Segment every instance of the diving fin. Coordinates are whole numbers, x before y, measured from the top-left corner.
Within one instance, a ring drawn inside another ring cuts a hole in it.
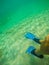
[[[33,34],[28,32],[25,36],[27,38],[33,40],[38,43],[41,43],[39,41],[40,39]]]
[[[36,54],[35,51],[36,50],[35,47],[31,46],[27,49],[26,53],[31,54],[39,58],[43,58],[45,57],[41,54]]]

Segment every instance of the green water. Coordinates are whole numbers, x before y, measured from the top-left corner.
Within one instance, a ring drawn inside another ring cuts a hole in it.
[[[25,53],[28,47],[30,46],[34,46],[35,48],[39,48],[40,45],[36,44],[34,41],[26,39],[24,36],[25,33],[30,32],[34,33],[36,35],[41,39],[43,39],[48,33],[49,35],[49,0],[40,0],[42,1],[36,0],[0,0],[0,65],[37,65],[35,64],[40,65],[38,64],[43,65],[49,65],[49,56],[44,55],[44,58],[42,59],[40,59],[32,55],[30,55],[26,53]]]
[[[36,0],[23,0],[25,1],[21,0],[13,0],[15,1],[11,0],[6,0],[8,1],[4,0],[6,1],[2,0],[0,2],[0,32],[1,32],[8,29],[14,25],[18,23],[22,20],[31,16],[33,16],[33,18],[42,12],[43,12],[47,9],[49,8],[49,0],[40,0],[42,1]],[[3,31],[3,29],[4,29],[4,30]]]

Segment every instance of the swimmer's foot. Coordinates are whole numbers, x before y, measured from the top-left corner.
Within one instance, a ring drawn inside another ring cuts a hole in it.
[[[44,56],[42,55],[36,54],[35,51],[36,49],[32,46],[31,46],[27,49],[26,53],[34,55],[39,58],[44,58]]]
[[[28,32],[25,36],[27,38],[33,40],[38,43],[40,43],[39,39],[40,41],[40,39],[33,34]]]

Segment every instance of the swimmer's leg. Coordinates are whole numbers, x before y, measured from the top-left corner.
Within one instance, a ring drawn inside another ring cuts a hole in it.
[[[25,36],[27,38],[33,40],[38,43],[40,44],[40,39],[33,34],[28,32]]]
[[[31,54],[39,58],[43,58],[45,57],[41,54],[39,54],[35,52],[37,50],[32,46],[31,46],[27,49],[26,53]]]

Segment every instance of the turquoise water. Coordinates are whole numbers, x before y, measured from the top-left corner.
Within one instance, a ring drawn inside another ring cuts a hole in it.
[[[49,8],[49,0],[40,0],[42,1],[36,0],[13,0],[15,1],[11,0],[6,0],[8,1],[4,0],[6,1],[3,0],[1,1],[0,2],[0,32],[2,32],[4,28],[5,31],[7,27],[7,29],[18,23],[22,20],[26,18],[31,16],[35,17],[36,16],[42,12],[45,12],[43,11]]]
[[[45,54],[43,59],[40,59],[32,55],[25,53],[28,47],[31,46],[35,46],[33,47],[38,48],[41,46],[37,44],[34,42],[34,41],[26,39],[24,36],[24,34],[28,33],[26,32],[31,32],[38,36],[40,39],[44,39],[44,38],[48,33],[49,35],[49,0],[39,0],[41,1],[37,0],[0,0],[0,65],[37,65],[35,64],[40,65],[38,64],[43,65],[49,65],[49,54],[47,57]]]

